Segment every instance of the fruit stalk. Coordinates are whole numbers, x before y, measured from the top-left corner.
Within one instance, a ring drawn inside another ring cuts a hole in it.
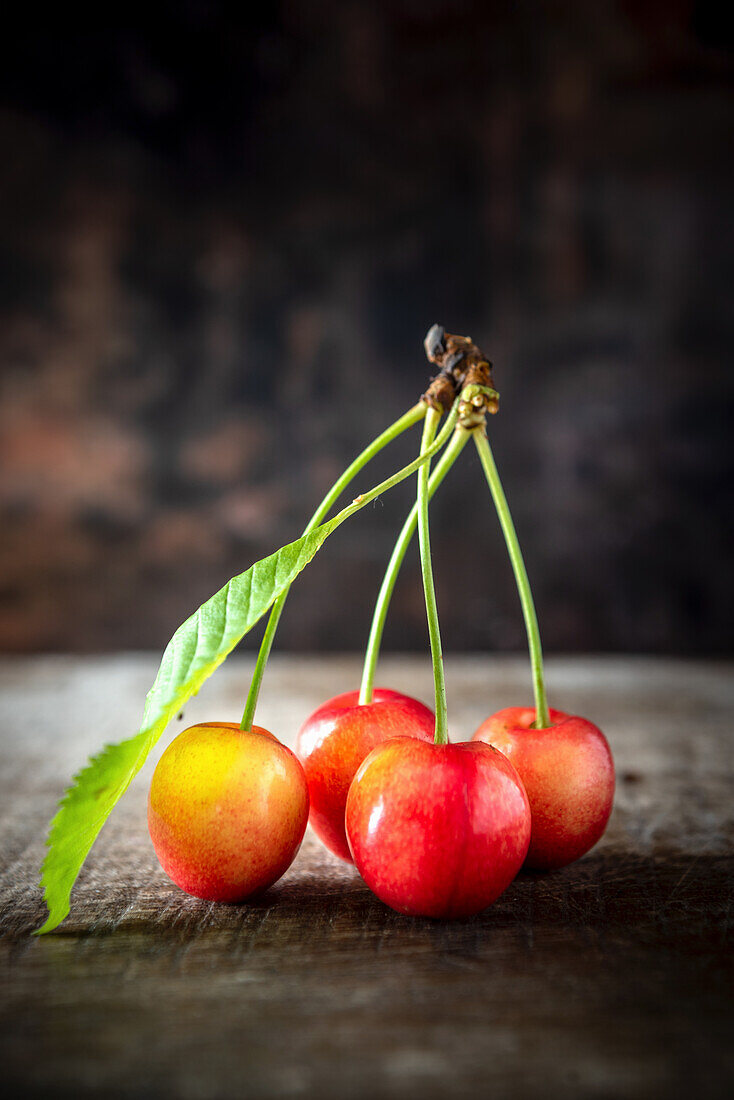
[[[436,717],[434,739],[436,745],[448,744],[447,705],[439,622],[431,559],[428,507],[428,489],[429,477],[428,464],[424,463],[419,470],[417,495],[418,525],[422,577],[425,599],[433,669]],[[427,453],[435,435],[440,415],[436,410],[430,409],[425,417],[421,446],[421,455]]]
[[[418,520],[418,506],[416,501],[407,517],[397,539],[388,564],[376,602],[365,657],[359,699],[360,706],[372,703],[376,670],[387,615],[399,572],[416,529]],[[469,433],[462,427],[458,427],[440,458],[428,481],[428,496],[429,502],[460,454],[469,438]]]
[[[352,462],[329,490],[312,516],[302,534],[307,534],[321,523],[343,491],[370,460],[398,436],[425,417],[427,409],[426,402],[420,401],[409,410],[370,443]],[[261,643],[241,722],[241,728],[246,731],[252,726],[264,672],[272,647],[279,621],[289,592],[287,588],[273,605]]]
[[[481,464],[493,498],[512,566],[521,603],[526,630],[531,663],[536,714],[535,727],[543,729],[551,724],[545,687],[542,650],[537,616],[527,573],[511,514],[487,437],[482,429],[474,431],[474,439]]]

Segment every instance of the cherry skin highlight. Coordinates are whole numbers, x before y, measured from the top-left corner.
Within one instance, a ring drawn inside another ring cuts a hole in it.
[[[510,707],[499,711],[485,720],[475,732],[473,740],[493,745],[513,763],[525,786],[531,807],[532,833],[526,864],[529,868],[544,870],[559,868],[577,859],[591,849],[604,833],[611,812],[615,785],[614,763],[608,743],[602,732],[586,719],[554,710],[550,711],[552,725],[542,729],[532,729],[536,709],[529,707]]]
[[[359,692],[353,691],[336,696],[323,704],[304,722],[297,736],[296,752],[303,765],[309,789],[311,826],[327,848],[342,859],[352,861],[345,831],[344,818],[349,787],[361,763],[374,748],[390,737],[409,736],[432,742],[435,722],[434,713],[419,701],[389,689],[375,688],[371,704],[358,705]]]
[[[501,753],[479,742],[437,745],[412,738],[394,738],[375,749],[361,765],[349,790],[346,812],[346,829],[355,864],[368,887],[385,903],[405,915],[445,918],[469,917],[485,908],[507,888],[524,862],[530,837],[530,810],[525,790],[512,764]]]
[[[159,862],[172,881],[189,894],[211,901],[238,902],[266,889],[281,877],[292,862],[300,846],[308,819],[308,791],[303,769],[294,754],[266,730],[256,726],[246,733],[234,722],[196,724],[182,732],[163,753],[153,774],[148,801],[148,828]]]

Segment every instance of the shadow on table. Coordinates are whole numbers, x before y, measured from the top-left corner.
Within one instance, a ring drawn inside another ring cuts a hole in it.
[[[734,879],[734,858],[724,855],[661,854],[648,857],[605,849],[557,872],[522,872],[499,899],[476,917],[452,922],[405,917],[388,908],[367,889],[354,868],[319,850],[294,866],[280,882],[260,896],[242,905],[219,905],[184,895],[153,867],[150,880],[132,889],[124,884],[108,889],[102,905],[99,893],[82,880],[69,917],[55,934],[34,942],[51,943],[59,939],[142,933],[182,940],[221,932],[253,947],[277,939],[285,949],[329,945],[331,950],[357,942],[379,948],[385,939],[409,941],[419,935],[444,942],[509,931],[531,943],[539,934],[570,933],[591,937],[635,934],[636,941],[678,942],[681,937],[689,944],[723,946]],[[42,920],[41,904],[36,911],[18,915],[13,934],[23,937]]]

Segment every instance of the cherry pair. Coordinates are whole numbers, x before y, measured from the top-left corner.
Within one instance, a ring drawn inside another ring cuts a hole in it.
[[[291,774],[298,761],[281,746],[268,748],[289,774],[298,813],[291,813],[287,786],[271,794],[276,769],[266,769],[262,781],[243,769],[256,729],[252,724],[259,688],[287,588],[273,606],[248,696],[241,733],[219,727],[233,745],[233,775],[212,779],[225,784],[219,800],[198,794],[195,779],[186,794],[196,815],[202,809],[197,829],[189,831],[185,801],[179,795],[176,773],[193,774],[198,733],[182,761],[171,760],[171,778],[161,797],[155,795],[158,770],[151,790],[151,833],[165,851],[160,860],[187,882],[204,882],[208,898],[231,893],[232,869],[237,870],[239,891],[261,888],[283,871],[285,839],[292,860],[306,825],[302,785],[307,784],[312,826],[328,847],[343,859],[353,859],[368,886],[389,905],[406,914],[455,917],[479,912],[503,891],[523,865],[546,869],[563,866],[588,850],[601,837],[611,810],[615,775],[609,748],[601,732],[587,720],[548,709],[537,616],[519,543],[486,434],[486,414],[498,411],[490,362],[470,338],[448,334],[434,325],[425,341],[428,357],[440,370],[423,399],[424,408],[412,410],[360,455],[325,498],[310,527],[366,460],[404,428],[422,418],[423,432],[417,470],[417,501],[400,534],[389,563],[375,609],[360,693],[339,695],[316,710],[300,730],[297,749],[303,768],[297,781]],[[535,702],[533,709],[509,708],[489,717],[468,743],[450,745],[441,641],[431,559],[428,503],[432,493],[470,438],[474,443],[494,502],[516,580],[528,638]],[[372,689],[382,630],[397,573],[416,525],[434,678],[435,715],[415,700],[391,691]],[[450,403],[457,428],[431,477],[428,464],[441,415]],[[236,853],[237,814],[251,825],[259,846],[254,856]],[[220,819],[232,806],[233,828],[224,828]],[[176,741],[158,766],[165,777],[169,752],[176,754]],[[272,845],[268,839],[269,818],[278,818]]]
[[[610,813],[614,787],[612,758],[603,734],[587,720],[551,710],[551,727],[534,730],[532,708],[507,707],[482,723],[471,742],[454,745],[433,744],[434,716],[421,702],[393,691],[377,688],[371,704],[359,705],[357,691],[340,695],[319,707],[302,726],[296,747],[301,761],[264,729],[254,726],[246,733],[233,723],[205,723],[184,731],[164,753],[155,772],[149,798],[149,829],[160,863],[175,883],[193,895],[216,901],[238,902],[271,886],[291,864],[301,844],[309,814],[315,832],[332,852],[344,859],[353,860],[368,886],[387,904],[405,914],[459,918],[482,910],[502,893],[523,865],[540,870],[560,867],[586,853],[602,835]]]

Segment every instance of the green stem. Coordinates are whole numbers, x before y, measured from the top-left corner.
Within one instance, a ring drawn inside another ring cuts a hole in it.
[[[454,429],[458,412],[458,398],[448,415],[444,426],[432,445],[422,452],[417,458],[397,472],[367,492],[359,495],[352,503],[343,509],[328,522],[329,534],[346,520],[383,494],[423,467],[428,465],[435,454],[443,448]],[[435,412],[435,418],[441,415]]]
[[[543,658],[537,617],[526,569],[515,529],[490,446],[485,434],[480,428],[474,432],[475,443],[484,472],[491,491],[511,562],[521,602],[527,635],[532,670],[536,715],[535,727],[545,728],[551,725],[544,681]]]
[[[425,417],[427,406],[421,400],[376,438],[358,455],[337,480],[321,502],[302,533],[307,534],[321,523],[343,491],[370,460],[398,436]],[[260,647],[247,698],[241,724],[243,730],[251,729],[264,673],[279,622],[289,592],[287,588],[273,605]]]
[[[447,705],[439,623],[431,559],[428,507],[428,488],[429,478],[428,463],[419,469],[417,497],[418,524],[421,566],[433,668],[436,718],[435,722],[434,743],[441,745],[448,744],[447,715]],[[425,417],[420,454],[428,453],[438,422],[438,414],[431,408]]]
[[[338,513],[328,523],[330,533],[357,512],[387,491],[417,471],[423,464],[428,462],[446,443],[455,425],[458,413],[458,401],[457,399],[448,415],[444,426],[433,445],[422,455],[366,493],[360,494],[353,502]],[[243,729],[251,728],[252,716],[249,717],[250,726],[244,724],[251,707],[247,706],[241,725]],[[254,714],[254,702],[251,709]],[[256,691],[260,691],[258,683]]]
[[[361,706],[372,702],[376,669],[387,615],[399,572],[417,526],[418,506],[416,501],[407,517],[396,542],[384,576],[375,606],[364,662],[359,701]],[[451,441],[443,452],[428,482],[428,499],[430,500],[460,454],[471,434],[459,426],[454,432]]]

